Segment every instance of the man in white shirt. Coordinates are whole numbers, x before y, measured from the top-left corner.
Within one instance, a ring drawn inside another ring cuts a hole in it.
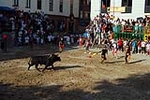
[[[147,42],[143,41],[141,43],[142,55],[144,53],[145,55],[146,51],[146,43]]]
[[[146,45],[146,49],[147,55],[150,55],[150,43],[149,41]]]

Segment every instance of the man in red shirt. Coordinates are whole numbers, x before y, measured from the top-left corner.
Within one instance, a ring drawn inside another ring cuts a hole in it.
[[[120,50],[123,51],[123,42],[121,38],[120,37],[118,41],[117,42],[119,52]]]

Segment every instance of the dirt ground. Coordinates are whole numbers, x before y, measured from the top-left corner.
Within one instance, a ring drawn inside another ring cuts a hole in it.
[[[108,60],[103,64],[100,63],[100,54],[96,54],[90,58],[88,53],[84,53],[85,51],[84,49],[80,49],[76,47],[68,47],[60,54],[61,62],[56,62],[54,65],[56,70],[45,70],[45,72],[39,72],[33,67],[29,71],[27,70],[29,58],[32,55],[39,55],[52,53],[55,50],[48,46],[42,46],[38,47],[31,49],[27,47],[18,48],[9,48],[8,53],[4,53],[0,52],[0,100],[150,100],[150,57],[145,55],[139,54],[133,54],[130,60],[130,64],[125,64],[124,59],[124,54],[119,52],[119,58],[117,59],[112,56],[111,52],[109,52]],[[98,51],[97,49],[91,49],[92,53]],[[39,66],[42,68],[45,66]]]

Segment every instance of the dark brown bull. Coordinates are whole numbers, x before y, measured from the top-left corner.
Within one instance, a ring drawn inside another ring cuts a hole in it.
[[[35,68],[39,71],[40,71],[38,67],[39,63],[41,65],[45,65],[45,68],[41,71],[43,71],[49,67],[49,66],[53,66],[52,67],[53,70],[54,68],[53,64],[58,61],[61,61],[60,57],[58,55],[54,54],[50,55],[46,55],[40,56],[31,56],[29,61],[28,64],[29,65],[28,70],[29,70],[31,66],[35,65]]]

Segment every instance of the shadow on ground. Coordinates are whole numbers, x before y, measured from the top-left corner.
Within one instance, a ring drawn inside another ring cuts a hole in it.
[[[8,60],[19,59],[27,58],[34,55],[43,55],[55,53],[59,53],[58,50],[58,48],[56,47],[54,47],[50,45],[44,45],[40,46],[34,46],[34,48],[30,49],[32,48],[26,47],[19,47],[9,48],[8,52],[6,53],[4,53],[0,52],[0,61],[4,61]],[[65,47],[64,51],[72,50],[77,49],[76,47],[72,46],[68,46],[66,47]]]
[[[77,68],[81,68],[83,66],[76,65],[72,66],[54,66],[54,69],[50,66],[44,71],[49,70],[47,71],[51,70],[55,71],[59,70],[63,70]],[[44,68],[38,68],[41,73],[43,69]],[[33,69],[33,70],[37,70],[38,71],[37,69]],[[33,67],[35,67],[34,65]],[[31,68],[30,70],[32,70]]]
[[[74,66],[57,66],[53,69],[58,70],[62,70],[75,68],[81,68],[83,66],[76,65]]]
[[[111,81],[105,80],[95,83],[95,87],[93,89],[94,92],[86,92],[83,90],[76,88],[72,90],[64,91],[63,90],[63,85],[58,85],[40,86],[15,86],[12,84],[5,84],[1,82],[0,85],[0,100],[150,100],[150,78],[150,74],[147,74],[143,75],[132,75],[127,78],[123,78],[114,80],[113,82]]]
[[[139,63],[146,60],[147,59],[140,59],[142,60],[138,60],[130,62],[129,64],[132,64]]]
[[[119,60],[117,61],[107,61],[104,63],[109,64],[116,64],[125,62],[125,60]],[[134,64],[142,62],[146,60],[147,59],[143,59],[139,60],[135,60],[128,63],[129,64]]]

